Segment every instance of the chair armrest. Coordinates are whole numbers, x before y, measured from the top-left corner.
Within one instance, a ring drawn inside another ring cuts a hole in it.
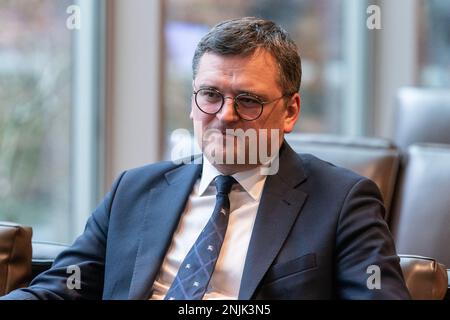
[[[411,255],[399,255],[400,259],[400,263],[405,281],[412,298],[416,300],[442,300],[446,296],[448,285],[448,279],[447,272],[444,266],[436,261],[437,260],[431,258]]]
[[[0,222],[0,296],[4,295],[13,290],[20,287],[26,286],[29,280],[31,272],[31,247],[32,229],[21,225],[7,222]]]

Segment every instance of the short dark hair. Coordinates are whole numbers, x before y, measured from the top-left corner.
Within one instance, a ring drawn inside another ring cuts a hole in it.
[[[299,91],[302,73],[300,56],[296,45],[285,30],[272,21],[251,17],[242,18],[223,21],[216,25],[202,38],[198,44],[192,61],[193,77],[195,79],[198,69],[198,65],[201,58],[205,53],[210,52],[221,55],[249,55],[255,52],[256,49],[260,48],[264,49],[274,57],[279,67],[279,77],[278,82],[284,94],[292,94]]]

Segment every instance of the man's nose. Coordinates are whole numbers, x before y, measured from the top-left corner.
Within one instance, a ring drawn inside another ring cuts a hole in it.
[[[218,119],[224,122],[230,122],[237,121],[239,120],[239,116],[236,112],[234,105],[235,101],[233,97],[225,97],[224,99],[224,103],[221,109],[217,114]]]

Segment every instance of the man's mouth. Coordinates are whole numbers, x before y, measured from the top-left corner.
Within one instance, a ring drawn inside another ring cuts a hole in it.
[[[218,129],[212,128],[214,129],[209,129],[207,130],[212,130],[214,132],[222,134],[224,136],[236,136],[235,131],[235,129],[228,128],[226,129]]]
[[[235,136],[235,131],[231,129],[227,130],[229,131],[222,131],[222,135],[226,136],[224,135],[231,136]]]

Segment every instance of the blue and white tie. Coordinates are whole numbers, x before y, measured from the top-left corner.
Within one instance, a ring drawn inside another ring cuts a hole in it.
[[[221,176],[215,177],[215,183],[217,191],[215,207],[211,217],[182,263],[174,280],[165,297],[166,300],[197,300],[202,299],[206,291],[217,261],[225,235],[228,223],[230,210],[230,204],[228,195],[233,185],[236,181],[232,176]]]

